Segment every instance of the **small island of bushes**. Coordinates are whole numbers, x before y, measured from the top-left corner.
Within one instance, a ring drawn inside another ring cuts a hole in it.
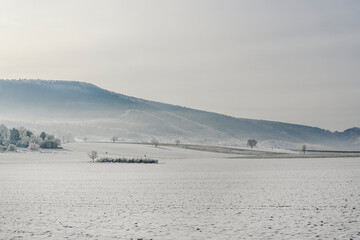
[[[153,164],[157,164],[158,162],[158,160],[151,159],[133,158],[112,158],[104,157],[97,160],[96,161],[96,162],[105,163],[136,163]]]
[[[153,164],[157,164],[158,162],[158,160],[156,160],[148,158],[147,159],[145,155],[145,158],[128,158],[122,157],[118,158],[108,157],[102,157],[98,159],[98,152],[96,151],[92,151],[88,153],[89,158],[93,159],[92,160],[92,162],[107,163],[136,163]]]

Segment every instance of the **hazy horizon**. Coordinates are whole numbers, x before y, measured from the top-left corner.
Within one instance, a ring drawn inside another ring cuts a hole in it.
[[[135,97],[219,113],[241,118],[260,119],[301,124],[339,131],[360,125],[360,86],[359,75],[360,57],[360,1],[303,1],[299,2],[277,1],[147,1],[20,1],[2,1],[0,11],[0,22],[1,52],[0,61],[1,79],[15,79],[22,78],[33,79],[66,80],[88,82],[111,91]]]

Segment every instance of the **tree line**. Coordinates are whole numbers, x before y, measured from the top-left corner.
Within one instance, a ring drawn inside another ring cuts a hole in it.
[[[38,136],[31,131],[23,127],[15,128],[8,129],[4,124],[0,124],[0,151],[15,151],[19,148],[28,148],[31,150],[38,150],[39,148],[46,149],[55,149],[60,147],[61,143],[60,139],[56,138],[52,135],[44,132],[41,132]]]

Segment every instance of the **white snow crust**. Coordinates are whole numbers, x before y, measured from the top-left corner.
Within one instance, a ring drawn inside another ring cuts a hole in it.
[[[360,158],[252,159],[231,158],[231,154],[212,153],[167,146],[154,147],[150,145],[107,143],[72,143],[63,145],[64,150],[34,152],[0,153],[0,239],[213,239],[360,239]],[[160,164],[127,164],[91,163],[86,153],[94,149],[102,156],[141,157],[145,156],[159,160]]]

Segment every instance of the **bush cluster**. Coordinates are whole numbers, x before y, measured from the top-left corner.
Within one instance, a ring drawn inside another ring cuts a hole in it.
[[[39,135],[36,135],[31,132],[23,127],[8,129],[5,125],[1,124],[0,127],[0,151],[17,151],[17,148],[28,148],[31,150],[37,150],[40,148],[49,149],[53,149],[58,148],[62,145],[60,139],[56,138],[52,135],[43,132]]]
[[[157,164],[158,162],[158,160],[151,159],[133,158],[112,158],[105,157],[98,159],[97,162],[106,163],[136,163],[153,164]]]

